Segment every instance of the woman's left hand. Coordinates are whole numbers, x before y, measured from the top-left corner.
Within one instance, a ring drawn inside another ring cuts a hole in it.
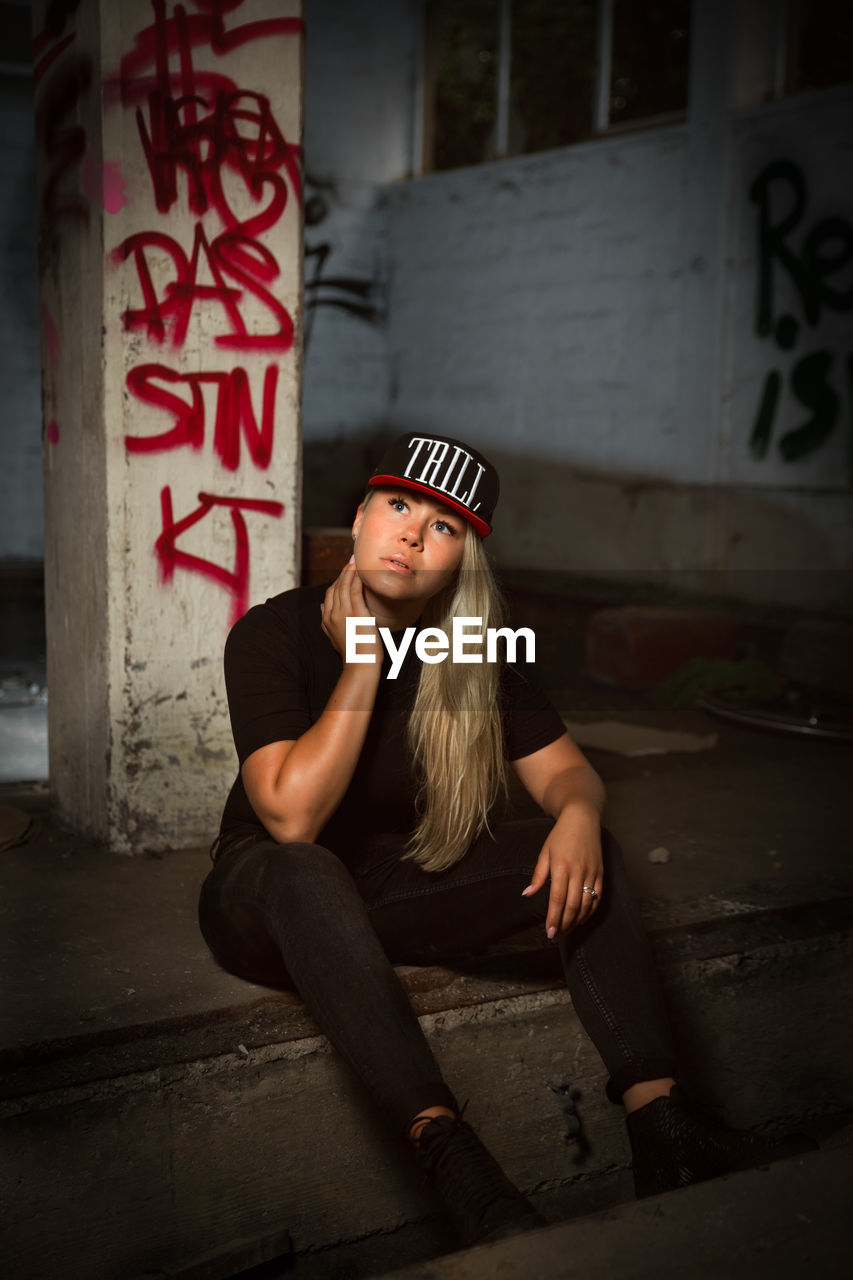
[[[550,890],[546,926],[547,937],[553,938],[587,921],[599,906],[603,889],[603,871],[600,816],[595,807],[582,801],[574,801],[563,808],[542,848],[530,885],[524,891],[524,897],[540,892],[550,878]],[[594,889],[594,894],[583,890]]]

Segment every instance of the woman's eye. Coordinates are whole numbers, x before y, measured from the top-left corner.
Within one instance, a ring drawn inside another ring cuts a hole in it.
[[[441,532],[445,532],[454,537],[456,533],[456,529],[444,521],[437,521],[435,527]]]
[[[389,503],[395,510],[405,509],[407,506],[406,501],[400,498],[389,499]]]

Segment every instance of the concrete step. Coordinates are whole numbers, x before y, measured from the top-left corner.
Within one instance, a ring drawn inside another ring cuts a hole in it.
[[[440,1253],[450,1246],[435,1204],[424,1192],[402,1141],[380,1128],[366,1099],[291,993],[272,993],[227,979],[241,995],[228,1006],[21,1045],[3,1055],[2,1198],[7,1210],[0,1237],[6,1272],[20,1280],[62,1273],[64,1280],[131,1280],[135,1277],[194,1275],[216,1280],[269,1255],[288,1234],[302,1276],[340,1274],[323,1268],[344,1244],[409,1232],[414,1257]],[[558,973],[555,952],[534,941],[479,961],[468,970],[401,969],[402,978],[449,1082],[470,1104],[467,1115],[514,1181],[558,1218],[630,1196],[629,1151],[620,1110],[604,1100],[604,1070],[573,1013]],[[847,1042],[853,965],[853,901],[841,899],[658,929],[652,935],[691,1085],[711,1097],[725,1098],[731,1122],[773,1128],[844,1110],[853,1094],[853,1065],[837,1047]]]
[[[456,1253],[384,1274],[384,1280],[484,1280],[559,1280],[574,1276],[589,1280],[745,1280],[801,1280],[805,1275],[827,1280],[849,1276],[853,1249],[853,1147],[847,1145],[608,1209],[569,1223],[562,1223],[498,1243]]]

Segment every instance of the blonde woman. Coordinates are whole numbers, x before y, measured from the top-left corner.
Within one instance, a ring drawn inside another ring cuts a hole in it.
[[[470,952],[538,923],[559,948],[573,1004],[609,1071],[608,1097],[626,1107],[638,1195],[649,1194],[776,1157],[783,1148],[707,1121],[675,1086],[676,1064],[650,953],[615,843],[600,826],[604,787],[523,665],[486,661],[469,637],[500,628],[501,604],[483,548],[499,493],[496,470],[475,448],[451,437],[409,433],[390,446],[354,518],[354,555],[330,587],[291,590],[252,609],[233,628],[226,647],[226,683],[240,770],[225,807],[212,870],[202,890],[199,921],[210,948],[224,967],[255,982],[295,985],[319,1026],[369,1090],[382,1114],[411,1142],[469,1245],[536,1226],[543,1220],[497,1165],[460,1114],[392,967],[394,963],[432,963]],[[542,819],[506,820],[501,809],[508,765],[543,811]],[[469,638],[453,651],[454,620]]]

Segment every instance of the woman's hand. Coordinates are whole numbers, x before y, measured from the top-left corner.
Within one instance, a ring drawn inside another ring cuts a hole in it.
[[[550,877],[551,884],[546,924],[547,935],[552,938],[588,920],[600,903],[603,886],[600,818],[605,798],[603,783],[567,733],[538,752],[513,762],[513,767],[529,794],[556,822],[538,858],[531,885],[523,892],[527,896],[539,892]],[[584,886],[596,893],[584,892]]]
[[[346,622],[349,617],[367,618],[371,616],[365,601],[362,581],[356,569],[354,555],[328,589],[321,607],[322,629],[346,664]],[[370,631],[362,626],[359,630],[358,648],[361,655],[368,656],[371,651]],[[378,652],[378,637],[374,626],[373,633],[373,655],[376,663]]]
[[[603,887],[603,872],[600,817],[596,807],[579,800],[568,803],[559,815],[540,853],[531,883],[524,891],[524,897],[540,892],[550,877],[550,890],[546,926],[547,937],[553,938],[587,921],[599,906]],[[585,886],[594,889],[596,896],[584,891]]]

